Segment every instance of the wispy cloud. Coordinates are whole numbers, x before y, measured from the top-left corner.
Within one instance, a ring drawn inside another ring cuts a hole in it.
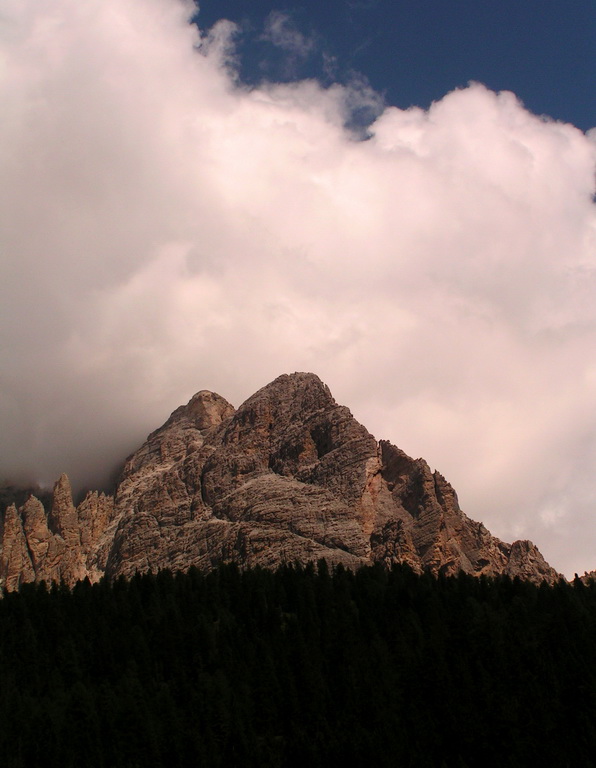
[[[289,14],[275,10],[270,13],[266,19],[262,39],[269,41],[275,46],[300,58],[306,58],[312,51],[315,44],[313,38],[305,35],[300,31]]]

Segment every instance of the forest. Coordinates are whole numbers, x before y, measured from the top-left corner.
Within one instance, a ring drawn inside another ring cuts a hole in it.
[[[224,565],[208,573],[192,568],[187,573],[164,571],[92,584],[85,580],[68,589],[65,585],[27,584],[0,599],[0,764],[5,768],[52,766],[92,768],[171,766],[313,767],[325,765],[450,768],[554,766],[596,766],[596,584],[576,581],[537,586],[519,579],[460,576],[449,578],[418,575],[405,566],[371,566],[355,571],[319,565],[287,565],[273,571]]]

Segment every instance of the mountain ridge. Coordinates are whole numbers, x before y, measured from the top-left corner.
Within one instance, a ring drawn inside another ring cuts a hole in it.
[[[218,394],[203,389],[177,410],[127,459],[113,495],[91,492],[75,507],[69,481],[64,474],[55,484],[50,512],[32,495],[22,506],[10,505],[1,517],[0,580],[7,589],[16,589],[24,581],[65,581],[68,585],[86,577],[95,582],[104,575],[114,577],[163,568],[186,569],[192,565],[208,569],[233,560],[244,566],[275,567],[283,562],[325,560],[351,568],[374,562],[405,562],[418,572],[449,575],[459,572],[490,575],[507,574],[535,581],[555,582],[561,575],[548,565],[535,545],[527,541],[504,543],[462,512],[455,491],[440,473],[431,471],[424,459],[413,459],[386,440],[377,441],[345,406],[337,404],[327,386],[313,373],[283,374],[248,398],[237,410]]]

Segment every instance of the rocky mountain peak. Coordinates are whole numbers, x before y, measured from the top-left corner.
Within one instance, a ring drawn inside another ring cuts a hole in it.
[[[54,485],[51,509],[48,518],[48,523],[52,532],[60,535],[70,547],[79,543],[79,537],[77,513],[73,502],[72,491],[70,481],[66,474],[62,474]]]
[[[216,426],[233,414],[235,408],[222,397],[216,393],[206,390],[201,390],[193,396],[187,404],[176,409],[165,423],[161,429],[168,428],[175,424],[183,422],[201,431],[208,430]]]
[[[335,406],[336,403],[329,389],[316,374],[308,372],[296,372],[291,374],[283,374],[259,390],[244,403],[242,407],[250,407],[253,403],[266,399],[274,403],[293,404],[295,409],[299,407],[306,407],[307,410],[320,408],[326,405]]]
[[[414,570],[436,573],[511,574],[535,581],[554,581],[559,577],[531,542],[502,543],[461,511],[454,488],[422,459],[414,459],[387,441],[378,442],[352,415],[347,408],[336,403],[326,385],[313,373],[296,373],[279,377],[246,400],[237,410],[219,395],[203,389],[173,413],[126,462],[114,498],[94,493],[75,508],[67,476],[63,475],[56,484],[50,515],[34,500],[5,511],[0,562],[0,576],[12,589],[22,581],[41,578],[75,580],[86,575],[93,579],[162,568],[185,569],[192,565],[205,568],[233,560],[244,566],[260,565],[273,567],[283,562],[325,560],[352,568],[372,562],[407,562]]]

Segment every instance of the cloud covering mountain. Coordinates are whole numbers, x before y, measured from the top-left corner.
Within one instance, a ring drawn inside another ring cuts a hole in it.
[[[79,484],[95,485],[172,410],[199,389],[216,390],[235,404],[283,371],[315,370],[369,428],[442,471],[458,490],[463,509],[504,539],[531,537],[554,566],[569,573],[596,566],[596,290],[593,140],[572,126],[546,120],[527,112],[511,93],[493,93],[478,83],[448,94],[428,110],[381,108],[365,142],[344,127],[354,112],[381,103],[365,86],[323,88],[311,81],[246,89],[234,74],[234,26],[224,21],[203,33],[187,23],[194,6],[174,0],[57,0],[50,5],[31,0],[5,0],[0,17],[0,317],[0,474],[50,483],[64,470]]]

